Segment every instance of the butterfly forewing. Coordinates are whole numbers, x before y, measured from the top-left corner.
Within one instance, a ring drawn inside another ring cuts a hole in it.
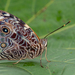
[[[16,60],[18,59],[18,60],[22,58],[23,59],[29,58],[31,59],[36,57],[42,53],[43,52],[42,47],[43,47],[41,43],[41,41],[34,31],[26,24],[21,20],[13,15],[8,13],[9,12],[5,12],[1,10],[0,11],[0,59]]]

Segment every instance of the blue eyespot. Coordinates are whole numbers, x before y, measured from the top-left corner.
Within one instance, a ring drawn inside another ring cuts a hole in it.
[[[8,31],[8,29],[7,28],[3,28],[3,32],[7,33]]]
[[[2,33],[7,34],[11,33],[10,32],[10,29],[8,27],[4,26],[3,28],[2,26]]]

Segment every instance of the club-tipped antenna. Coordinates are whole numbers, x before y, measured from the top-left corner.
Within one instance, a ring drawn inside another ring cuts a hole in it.
[[[55,30],[47,34],[44,38],[44,39],[51,34],[58,30],[62,28],[71,22],[70,20],[69,22],[68,22],[62,26]]]

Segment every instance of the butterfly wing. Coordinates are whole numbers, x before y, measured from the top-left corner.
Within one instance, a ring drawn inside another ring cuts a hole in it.
[[[21,20],[13,15],[8,13],[9,12],[5,12],[1,10],[0,11],[0,32],[1,36],[0,34],[0,39],[5,39],[2,41],[0,41],[1,46],[0,49],[1,53],[0,54],[1,58],[0,59],[9,59],[9,60],[13,59],[11,60],[16,59],[20,59],[22,56],[25,60],[25,58],[32,58],[36,57],[39,51],[37,50],[40,50],[40,39],[39,38],[31,28]]]

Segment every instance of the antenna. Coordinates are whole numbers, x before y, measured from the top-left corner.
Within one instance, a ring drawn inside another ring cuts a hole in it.
[[[68,22],[62,26],[55,30],[47,34],[44,38],[44,39],[49,35],[62,28],[71,22],[70,20],[69,22]]]

